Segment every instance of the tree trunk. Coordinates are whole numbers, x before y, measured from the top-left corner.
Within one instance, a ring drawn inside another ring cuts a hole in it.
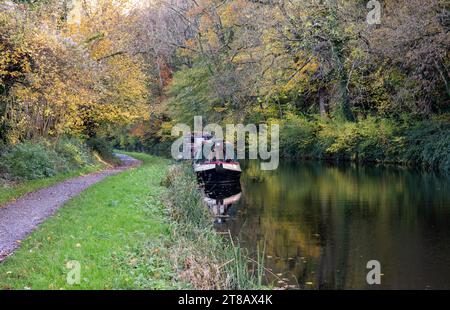
[[[325,98],[326,96],[326,91],[324,88],[320,88],[319,91],[319,108],[320,114],[322,118],[327,118],[328,115],[327,114]]]
[[[339,79],[338,83],[338,87],[340,99],[340,112],[344,119],[348,121],[355,121],[355,118],[351,110],[350,105],[348,93],[348,80],[349,82],[348,75],[346,69],[344,65],[344,61],[345,61],[342,49],[342,43],[338,42],[333,42],[333,48],[332,46],[334,56],[336,63],[337,74]]]
[[[341,107],[342,113],[345,119],[349,121],[355,121],[355,119],[350,107],[350,105],[347,87],[348,83],[348,78],[344,68],[342,68],[340,74],[339,88],[340,94]]]

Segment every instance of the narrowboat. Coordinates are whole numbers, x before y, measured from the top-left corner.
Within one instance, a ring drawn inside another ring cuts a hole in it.
[[[221,140],[208,140],[203,142],[203,147],[197,150],[193,164],[194,170],[198,178],[201,183],[219,183],[238,182],[242,171],[239,163],[235,157],[232,145],[228,142],[225,142]]]

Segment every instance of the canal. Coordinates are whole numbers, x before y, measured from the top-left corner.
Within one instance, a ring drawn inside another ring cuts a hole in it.
[[[210,209],[216,215],[215,226],[219,232],[230,232],[251,255],[256,257],[257,245],[260,249],[265,248],[265,266],[270,270],[267,274],[268,281],[285,288],[324,289],[450,289],[450,178],[432,173],[403,168],[347,164],[343,165],[332,165],[325,163],[284,163],[275,171],[260,172],[258,161],[247,161],[242,164],[243,172],[240,186],[222,187],[208,191]],[[369,285],[366,280],[367,264],[372,259],[381,263],[381,285]]]

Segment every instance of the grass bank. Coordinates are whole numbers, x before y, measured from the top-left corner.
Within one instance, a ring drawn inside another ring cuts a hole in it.
[[[247,261],[239,248],[233,246],[215,233],[192,176],[181,171],[182,167],[172,168],[166,178],[170,160],[137,153],[126,153],[144,162],[142,166],[107,178],[91,187],[70,201],[28,237],[14,255],[0,264],[0,289],[118,289],[253,288],[258,285],[257,272],[248,269]],[[80,267],[80,283],[71,285],[66,280],[76,261]],[[163,180],[167,187],[161,185]]]
[[[176,267],[182,280],[192,284],[197,289],[257,289],[263,288],[264,268],[264,248],[262,244],[257,260],[249,258],[245,250],[241,248],[230,238],[218,235],[212,225],[212,218],[200,192],[194,174],[189,166],[180,164],[171,167],[164,181],[169,190],[170,195],[166,197],[172,222],[172,237],[178,242],[173,242],[171,252]]]

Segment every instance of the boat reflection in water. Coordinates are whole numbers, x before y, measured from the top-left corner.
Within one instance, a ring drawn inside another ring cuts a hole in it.
[[[242,193],[241,186],[239,181],[235,182],[229,183],[208,183],[204,184],[204,200],[208,206],[211,213],[214,219],[214,224],[221,224],[225,223],[227,219],[231,218],[237,213],[234,207],[241,197]]]

